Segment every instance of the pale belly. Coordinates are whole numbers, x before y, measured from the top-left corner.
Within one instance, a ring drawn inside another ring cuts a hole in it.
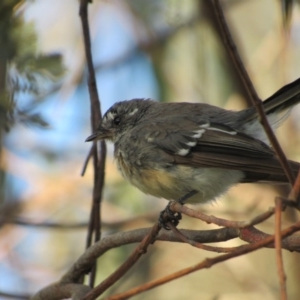
[[[124,160],[118,158],[118,166],[122,174],[131,184],[135,186],[143,192],[159,198],[164,198],[168,200],[177,200],[184,196],[193,190],[199,192],[186,201],[188,203],[204,203],[213,200],[223,194],[233,185],[239,182],[243,177],[243,173],[239,171],[210,168],[197,169],[182,165],[175,165],[169,168],[163,169],[152,169],[132,167],[132,166],[124,163]]]

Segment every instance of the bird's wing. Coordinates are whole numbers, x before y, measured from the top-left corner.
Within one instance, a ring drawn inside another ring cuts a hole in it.
[[[198,152],[220,154],[235,155],[239,156],[257,158],[265,158],[274,156],[274,152],[267,145],[260,141],[245,134],[238,132],[227,126],[222,124],[212,123],[206,121],[202,123],[197,123],[186,120],[180,123],[170,122],[169,123],[167,118],[164,122],[156,122],[151,124],[151,130],[146,137],[147,141],[156,145],[156,146],[173,155],[183,156],[189,156]]]
[[[267,180],[279,176],[277,181],[285,181],[286,179],[283,171],[272,149],[261,141],[242,133],[236,131],[226,125],[206,122],[196,124],[192,122],[185,121],[180,123],[175,124],[170,122],[166,119],[163,123],[157,122],[152,124],[151,133],[146,138],[149,143],[153,143],[157,147],[167,153],[172,160],[174,164],[182,164],[197,168],[219,168],[244,171],[245,175],[245,182],[251,182],[261,180]]]

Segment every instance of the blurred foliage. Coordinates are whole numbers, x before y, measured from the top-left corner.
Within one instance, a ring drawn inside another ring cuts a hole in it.
[[[25,1],[7,0],[0,3],[0,42],[1,46],[0,51],[0,131],[9,130],[10,127],[17,122],[44,127],[48,125],[44,119],[39,113],[35,112],[39,103],[44,98],[35,96],[41,96],[49,86],[63,75],[64,71],[60,54],[53,54],[45,55],[36,53],[36,42],[37,40],[32,22],[25,25],[22,14],[18,9]],[[25,105],[21,105],[23,96],[31,99]]]
[[[162,1],[158,0],[148,1],[144,1],[128,0],[128,3],[135,17],[142,22],[147,25],[149,30],[156,30],[160,31],[167,27],[176,26],[183,24],[190,20],[194,16],[198,14],[198,1],[194,0],[188,0],[184,1],[178,0],[170,0]]]
[[[22,5],[26,2],[18,0],[6,0],[0,2],[0,105],[0,159],[4,160],[1,151],[4,135],[11,127],[17,123],[45,128],[49,125],[38,111],[40,103],[45,99],[43,96],[53,83],[60,79],[64,72],[61,55],[55,54],[37,54],[36,48],[37,40],[33,23],[25,23],[22,12]],[[0,169],[0,202],[2,215],[8,216],[14,214],[19,206],[17,199],[13,201],[11,182],[8,178],[5,166],[1,165],[3,169]]]
[[[49,113],[52,129],[34,134],[19,125],[9,138],[10,149],[2,148],[3,169],[0,173],[0,201],[8,194],[9,203],[4,211],[5,216],[15,215],[17,204],[12,199],[22,199],[18,215],[39,222],[48,221],[61,223],[88,222],[93,180],[92,163],[83,178],[79,176],[89,146],[83,143],[90,130],[88,102],[82,35],[76,0],[54,1],[34,1],[43,4],[34,12],[49,22],[41,31],[45,48],[53,45],[66,46],[65,57],[72,67],[72,87],[60,78],[64,71],[59,54],[43,55],[36,53],[37,40],[33,23],[24,23],[20,7],[25,1],[0,0],[0,132],[11,127],[18,122],[45,127],[47,123],[38,111]],[[106,67],[97,69],[97,78],[102,104],[108,105],[127,97],[153,97],[158,94],[161,101],[201,101],[231,109],[243,109],[243,95],[230,67],[231,63],[224,50],[206,0],[124,0],[116,1],[94,0],[90,6],[90,21],[95,64],[100,63]],[[295,55],[281,46],[289,43],[280,39],[282,24],[280,4],[285,3],[285,10],[291,9],[292,1],[223,0],[225,14],[230,23],[235,40],[260,95],[269,95],[286,82],[299,75],[298,44],[291,42]],[[9,231],[3,226],[0,233],[1,266],[6,278],[20,277],[24,285],[14,284],[12,288],[32,292],[59,278],[84,250],[86,232],[78,230],[50,230],[10,226]],[[207,272],[199,272],[168,284],[136,297],[140,299],[195,299],[225,298],[230,299],[275,299],[277,284],[275,264],[269,250],[264,250],[224,264]],[[148,215],[156,217],[166,204],[163,200],[142,194],[121,177],[109,154],[106,166],[106,183],[102,208],[103,236],[111,233],[150,226],[154,222]],[[163,276],[204,259],[208,253],[186,245],[156,243],[135,267],[109,291],[120,291],[146,280]],[[198,208],[228,219],[250,219],[273,204],[274,190],[267,186],[242,185],[229,193],[226,200]],[[107,252],[99,261],[98,282],[106,277],[125,260],[132,249],[131,245]],[[291,268],[287,268],[289,289],[299,295],[297,282],[300,267],[293,255],[289,257]],[[284,132],[287,146],[299,155],[299,142],[296,137],[297,126],[294,119]],[[52,97],[55,108],[41,105],[55,80],[64,83],[57,96]],[[204,230],[212,227],[184,217],[180,226]],[[150,78],[149,69],[157,91],[149,96],[139,85]],[[273,221],[269,220],[262,229],[273,231]],[[62,98],[70,100],[66,105],[59,102]],[[240,245],[240,241],[231,241],[230,246]],[[6,263],[13,275],[7,275]],[[147,68],[141,63],[143,59],[148,61]],[[123,54],[114,48],[125,49]],[[62,119],[65,126],[57,126]],[[51,146],[57,146],[54,155]],[[102,52],[110,53],[108,59]]]
[[[61,57],[59,54],[42,55],[26,54],[28,55],[21,55],[11,62],[8,78],[9,87],[9,91],[13,98],[13,103],[14,110],[13,121],[17,121],[22,122],[28,125],[34,125],[43,127],[47,127],[48,124],[39,113],[35,113],[34,111],[39,103],[45,99],[40,96],[46,92],[44,88],[46,87],[62,75],[64,70],[62,66]],[[25,109],[17,105],[18,97],[16,96],[22,93],[32,95],[32,99],[27,102]]]

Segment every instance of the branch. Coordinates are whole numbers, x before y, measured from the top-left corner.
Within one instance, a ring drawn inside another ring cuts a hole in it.
[[[178,237],[182,242],[187,243],[194,247],[204,250],[220,253],[228,253],[233,251],[236,247],[232,248],[226,247],[218,247],[208,246],[190,239],[186,237],[183,233],[176,228],[172,222],[168,222],[167,224],[168,228],[170,228],[174,234],[174,235]]]
[[[269,208],[269,210],[257,216],[251,220],[245,221],[234,221],[218,218],[214,216],[209,216],[199,211],[196,211],[187,207],[176,201],[172,201],[169,206],[172,211],[175,212],[181,213],[189,216],[195,218],[199,219],[209,224],[211,223],[215,224],[219,226],[223,226],[229,228],[243,228],[251,226],[253,226],[262,222],[267,219],[274,214],[274,208]]]
[[[128,231],[129,232],[119,232],[105,237],[86,250],[73,265],[65,275],[61,278],[60,282],[77,282],[84,273],[88,272],[97,259],[109,250],[118,247],[134,243],[141,242],[146,235],[148,235],[152,228],[145,228]],[[222,229],[207,230],[203,231],[199,230],[189,230],[181,229],[181,231],[188,239],[203,243],[208,243],[226,241],[235,238],[239,236],[239,230],[235,229],[222,228]],[[183,242],[179,238],[170,231],[161,230],[155,240],[174,242]]]
[[[86,229],[88,224],[85,222],[71,223],[67,224],[63,223],[47,222],[40,222],[40,223],[23,218],[15,218],[13,219],[0,219],[0,226],[3,224],[10,224],[22,226],[34,227],[38,228],[57,229],[63,230],[76,229]]]
[[[94,177],[93,200],[90,216],[90,221],[87,238],[87,249],[92,243],[92,236],[94,231],[95,241],[100,240],[101,236],[100,206],[102,199],[102,194],[104,183],[104,176],[106,152],[106,145],[104,141],[101,141],[99,150],[99,143],[95,142],[93,143],[92,148],[85,163],[86,166],[89,157],[93,157]],[[91,50],[91,43],[89,26],[88,21],[88,6],[89,0],[81,0],[79,13],[81,18],[83,33],[85,51],[88,70],[88,84],[91,108],[91,122],[92,132],[95,132],[98,125],[101,120],[101,111],[100,104],[96,82],[95,72],[93,62]],[[91,274],[90,281],[90,286],[94,285],[96,270],[96,264]]]
[[[18,299],[22,300],[26,300],[30,299],[30,295],[25,295],[24,293],[24,295],[9,293],[7,293],[0,291],[0,297],[9,298],[11,298],[15,300]]]
[[[226,48],[226,43],[223,38],[222,31],[219,25],[218,19],[214,11],[214,6],[211,1],[207,1],[199,0],[199,8],[202,13],[201,17],[209,22],[209,24],[216,34],[221,43],[223,43],[224,53],[225,56],[224,61],[227,65],[227,68],[230,73],[230,76],[234,85],[237,89],[237,90],[242,96],[245,101],[245,103],[249,108],[252,104],[251,97],[250,97],[246,87],[238,71],[235,67],[231,53],[227,46]],[[227,1],[226,8],[234,4],[238,4],[240,2]]]
[[[197,264],[191,267],[183,269],[170,275],[157,280],[153,281],[132,289],[124,293],[115,295],[110,297],[106,298],[106,300],[119,300],[126,299],[166,283],[194,272],[205,268],[209,268],[214,265],[221,262],[228,260],[232,258],[247,254],[261,248],[269,245],[274,242],[274,236],[269,236],[263,240],[253,244],[240,246],[232,252],[212,258],[208,258]],[[281,238],[286,237],[296,231],[300,230],[300,222],[299,222],[291,226],[281,232]]]
[[[76,222],[72,223],[58,222],[53,222],[49,221],[45,222],[39,222],[32,220],[28,218],[12,216],[5,217],[3,215],[0,219],[0,228],[4,224],[12,224],[18,226],[33,227],[38,228],[66,230],[81,229],[85,229],[89,226],[88,222]],[[157,218],[157,212],[148,212],[150,213],[141,214],[133,217],[121,219],[117,221],[107,222],[102,221],[101,225],[110,231],[114,231],[122,227],[127,226],[132,226],[136,223],[147,221],[153,223]]]
[[[276,259],[279,278],[280,287],[281,295],[281,300],[287,300],[286,280],[286,276],[284,272],[282,253],[282,248],[281,233],[280,235],[281,229],[281,223],[282,209],[283,209],[281,200],[278,196],[275,200],[275,205],[276,203],[275,210],[275,241]]]
[[[155,239],[161,228],[160,224],[157,222],[152,228],[148,235],[145,236],[140,244],[136,248],[126,261],[112,274],[100,284],[88,293],[82,300],[91,300],[95,299],[111,286],[125,274],[129,271],[132,266],[136,263],[141,256],[147,252],[147,249],[150,244],[154,243]]]
[[[219,24],[223,37],[225,46],[230,54],[231,54],[232,60],[241,77],[251,99],[254,107],[256,108],[259,118],[259,120],[265,131],[272,146],[273,147],[287,177],[289,181],[291,186],[293,186],[295,179],[294,175],[290,167],[287,159],[267,119],[263,106],[261,99],[259,98],[248,74],[245,68],[232,37],[224,16],[222,8],[218,0],[211,0],[214,7],[216,16],[218,20]]]
[[[73,300],[80,300],[89,292],[91,288],[87,286],[82,284],[64,283],[59,282],[51,285],[41,290],[30,299],[33,300],[59,300],[63,299],[70,298]]]
[[[75,284],[79,282],[82,276],[90,271],[96,260],[110,249],[137,242],[145,241],[146,237],[151,237],[147,243],[154,237],[155,227],[153,227],[151,232],[151,228],[138,229],[126,232],[119,232],[105,237],[90,247],[81,255],[77,261],[55,286],[70,284]],[[180,229],[181,236],[171,231],[161,230],[155,240],[159,241],[178,242],[188,242],[193,245],[197,245],[197,243],[212,243],[224,241],[239,237],[240,239],[249,243],[261,243],[267,239],[273,239],[273,237],[252,227],[242,228],[243,229],[233,228],[224,228],[212,230],[188,230]],[[282,248],[292,251],[300,252],[300,235],[293,235],[282,240]],[[145,248],[139,246],[135,252],[130,256],[137,260],[143,253]],[[106,288],[119,278],[115,277],[106,280],[100,289]],[[42,290],[44,295],[51,295],[53,292],[53,284]],[[220,248],[221,252],[229,251],[234,254],[240,247],[234,248]],[[126,266],[121,268],[122,272],[131,266],[135,262],[129,258]],[[275,245],[271,242],[264,246],[272,249]],[[202,249],[209,250],[213,250],[209,246],[203,245]],[[121,271],[117,271],[118,277],[122,275]]]

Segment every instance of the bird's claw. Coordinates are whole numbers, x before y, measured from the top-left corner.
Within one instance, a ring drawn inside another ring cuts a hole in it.
[[[164,229],[169,230],[170,230],[169,226],[166,224],[170,222],[171,223],[176,227],[179,223],[179,222],[182,218],[182,217],[181,213],[176,212],[172,211],[170,207],[170,203],[168,203],[168,204],[164,210],[160,212],[159,220],[158,220],[160,224]]]

